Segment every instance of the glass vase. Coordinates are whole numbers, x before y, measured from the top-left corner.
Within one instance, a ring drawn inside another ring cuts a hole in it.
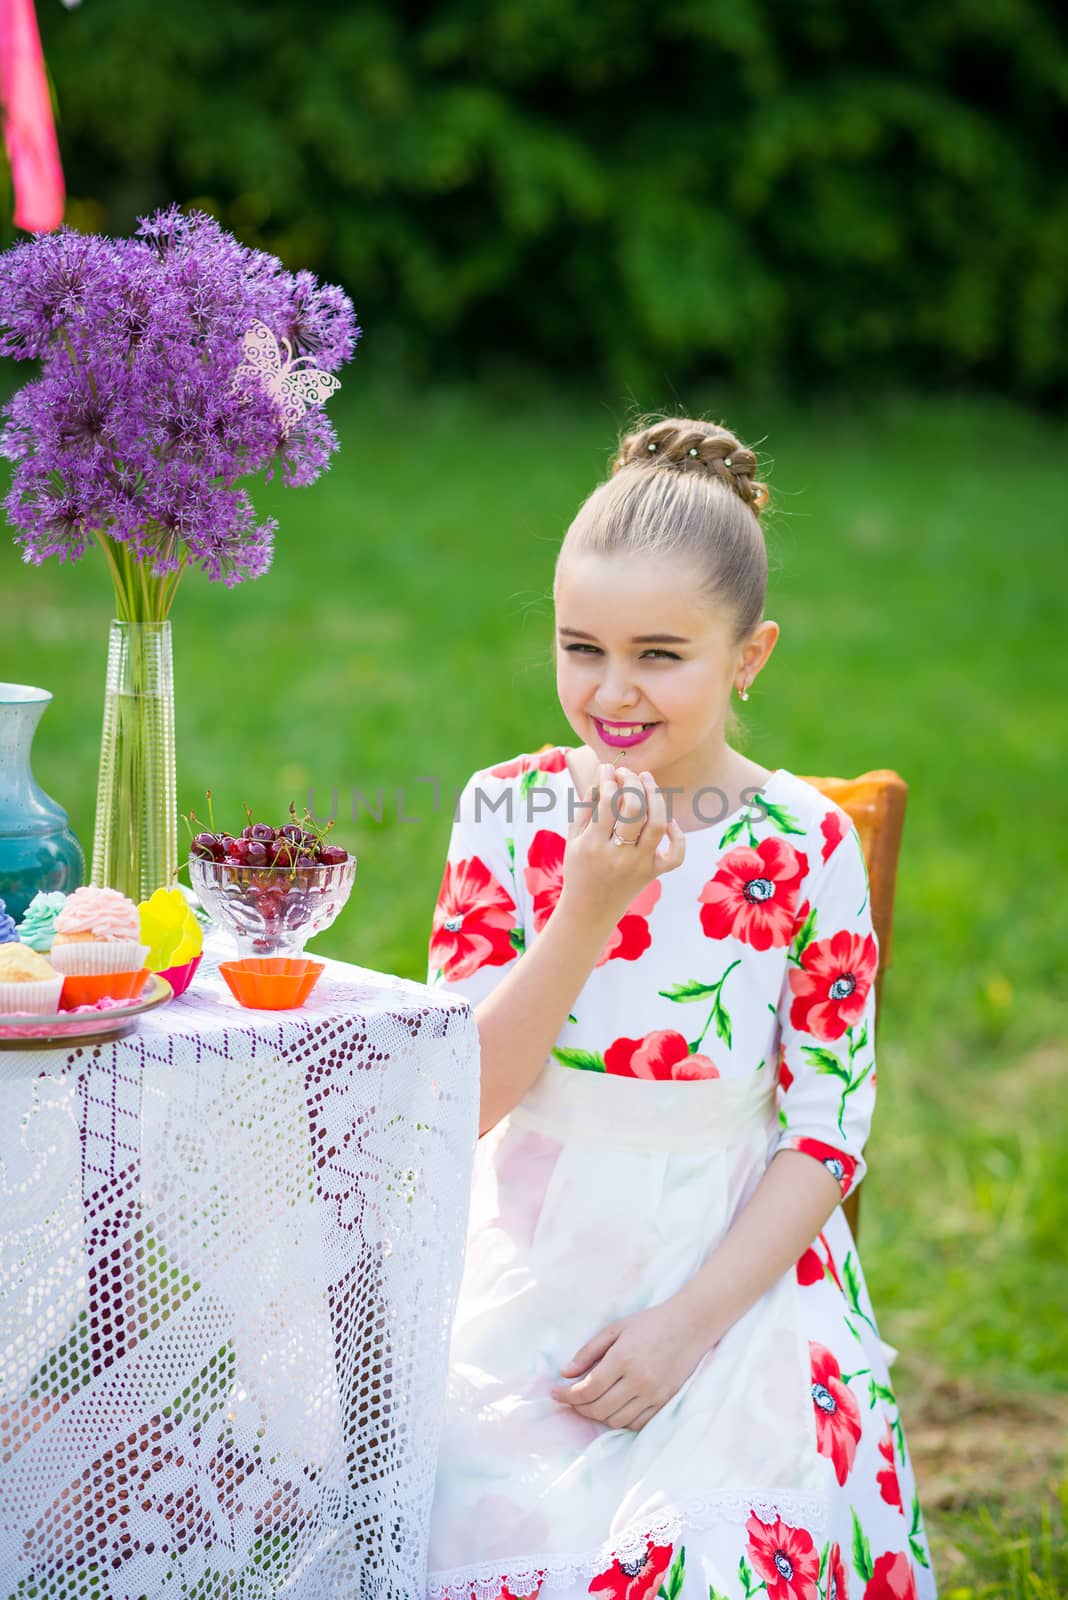
[[[178,831],[175,754],[172,647],[170,622],[111,621],[91,879],[93,885],[118,889],[136,902],[147,898],[158,888],[176,883]]]
[[[37,891],[71,891],[83,882],[85,863],[81,847],[71,831],[66,811],[43,791],[34,778],[31,767],[31,748],[38,724],[52,699],[50,691],[39,687],[0,682],[0,895],[11,918],[20,919]]]

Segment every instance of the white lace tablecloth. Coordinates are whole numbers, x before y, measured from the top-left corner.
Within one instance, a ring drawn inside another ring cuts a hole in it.
[[[418,985],[331,961],[305,1009],[285,1014],[239,1009],[215,971],[201,969],[188,996],[142,1018],[128,1039],[78,1048],[0,1053],[0,1600],[266,1600],[270,1597],[411,1600],[424,1594],[427,1519],[434,1474],[452,1312],[461,1269],[477,1114],[478,1038],[470,1008]]]

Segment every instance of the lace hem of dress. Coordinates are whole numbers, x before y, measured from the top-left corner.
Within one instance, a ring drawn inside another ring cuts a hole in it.
[[[677,1545],[685,1529],[705,1530],[722,1520],[744,1523],[752,1513],[765,1523],[780,1521],[816,1534],[826,1531],[826,1503],[822,1495],[786,1492],[768,1499],[766,1492],[732,1491],[708,1501],[696,1501],[665,1508],[652,1519],[624,1532],[592,1556],[526,1555],[508,1562],[475,1564],[431,1573],[427,1590],[428,1600],[500,1600],[505,1588],[516,1600],[568,1587],[578,1581],[588,1582],[618,1562],[624,1566],[640,1562],[652,1545]]]

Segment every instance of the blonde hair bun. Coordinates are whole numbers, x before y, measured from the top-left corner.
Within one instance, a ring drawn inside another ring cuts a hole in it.
[[[663,418],[627,434],[621,439],[618,454],[612,468],[613,474],[627,468],[669,470],[685,473],[696,473],[715,480],[731,490],[757,515],[766,508],[769,498],[768,486],[757,479],[758,465],[756,455],[725,427],[697,419]]]

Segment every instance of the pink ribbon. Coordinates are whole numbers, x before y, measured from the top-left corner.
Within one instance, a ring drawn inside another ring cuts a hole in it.
[[[0,103],[2,107],[4,139],[10,161],[15,198],[14,224],[31,232],[51,231],[62,223],[65,204],[65,188],[33,0],[0,0]]]

